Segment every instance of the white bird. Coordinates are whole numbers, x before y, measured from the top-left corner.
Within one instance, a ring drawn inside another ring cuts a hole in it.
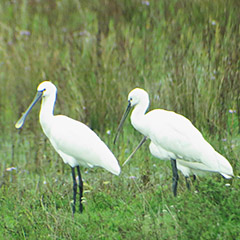
[[[150,146],[150,150],[153,155],[164,160],[171,160],[173,175],[173,193],[176,197],[177,191],[178,175],[177,168],[182,171],[185,176],[189,176],[191,174],[196,174],[204,172],[215,172],[219,173],[226,178],[231,178],[233,175],[233,170],[228,160],[218,153],[214,149],[203,137],[197,128],[196,129],[189,120],[183,116],[174,112],[161,109],[156,109],[146,113],[150,102],[148,93],[144,90],[139,88],[135,88],[128,94],[128,106],[120,122],[114,142],[115,143],[125,120],[132,107],[134,107],[131,116],[131,123],[135,129],[144,135],[145,137],[139,145],[137,149],[142,145],[146,138],[150,138],[151,142]]]
[[[73,184],[73,204],[72,208],[74,214],[76,201],[77,185],[75,174],[75,166],[77,169],[79,180],[80,202],[80,213],[83,209],[82,203],[83,185],[79,165],[89,167],[98,166],[103,168],[116,175],[119,175],[121,170],[117,160],[104,142],[86,125],[80,122],[63,115],[58,115],[54,116],[53,112],[57,93],[57,89],[54,84],[49,81],[45,81],[40,83],[37,89],[37,93],[34,99],[28,108],[23,114],[22,116],[14,126],[19,129],[23,126],[26,117],[36,102],[42,98],[41,109],[39,115],[40,123],[43,131],[50,141],[55,150],[61,157],[65,163],[70,165],[72,170]]]

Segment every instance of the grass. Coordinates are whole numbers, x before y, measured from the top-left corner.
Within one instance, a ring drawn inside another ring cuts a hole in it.
[[[192,184],[191,191],[187,191],[183,177],[180,178],[178,198],[173,198],[171,191],[171,172],[170,163],[157,160],[150,155],[147,144],[138,151],[130,163],[123,167],[121,175],[116,177],[102,169],[82,169],[84,181],[84,212],[73,217],[71,211],[72,191],[71,172],[69,166],[65,165],[53,149],[44,135],[38,122],[38,107],[32,110],[23,129],[19,132],[13,127],[16,121],[33,98],[38,84],[44,80],[50,80],[58,86],[58,96],[55,113],[62,113],[87,124],[107,143],[122,164],[142,137],[131,127],[129,122],[125,124],[124,133],[120,136],[117,147],[112,144],[116,129],[127,102],[127,94],[134,87],[142,87],[150,93],[151,108],[162,108],[176,111],[189,118],[211,144],[231,162],[235,175],[239,175],[240,90],[239,73],[239,0],[199,1],[174,0],[168,1],[95,1],[48,1],[26,0],[16,1],[2,0],[0,10],[0,186],[0,239],[237,239],[239,234],[239,179],[226,180],[217,175],[202,177]]]
[[[0,193],[1,211],[0,236],[4,239],[134,239],[236,239],[239,232],[239,179],[225,180],[220,176],[213,175],[198,179],[192,186],[189,192],[186,187],[183,176],[180,176],[179,191],[178,198],[173,198],[171,190],[171,170],[169,162],[162,162],[151,157],[146,146],[136,154],[132,162],[122,168],[121,177],[116,177],[101,169],[82,169],[84,181],[84,214],[76,213],[73,219],[71,211],[72,193],[72,182],[70,168],[63,163],[42,134],[39,138],[39,149],[33,150],[35,145],[35,136],[31,135],[24,136],[24,131],[16,137],[14,147],[6,143],[1,146],[1,156],[5,157],[5,165],[1,165],[1,184]],[[130,150],[134,148],[134,144],[138,136],[130,135],[128,146],[123,146],[125,153],[118,153],[121,161],[125,160]],[[8,166],[15,166],[18,170],[6,171]],[[6,163],[11,162],[11,155],[15,156],[12,165]],[[109,137],[106,133],[104,138],[107,143]],[[112,149],[116,148],[110,143]]]

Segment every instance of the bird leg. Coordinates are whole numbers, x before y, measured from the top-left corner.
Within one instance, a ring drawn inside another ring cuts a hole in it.
[[[79,192],[80,196],[79,201],[80,203],[79,208],[81,214],[83,210],[82,200],[83,194],[83,182],[81,177],[80,168],[81,167],[77,166],[77,169],[79,181]]]
[[[189,181],[189,176],[185,176],[186,185],[189,191],[191,188]],[[196,179],[196,175],[193,175],[193,180],[192,182],[190,178],[190,180],[193,184],[194,183]]]
[[[77,185],[75,173],[75,169],[74,167],[70,168],[72,169],[73,186],[73,202],[72,209],[74,215],[75,212],[76,197],[77,191]]]
[[[185,176],[186,185],[189,191],[191,189],[190,184],[188,180],[189,177],[187,176]]]
[[[194,173],[193,177],[193,181],[194,183],[196,179],[196,175]]]
[[[176,160],[177,159],[171,159],[172,170],[173,174],[173,179],[172,177],[173,181],[172,188],[174,196],[178,195],[177,194],[177,190],[178,178],[179,178],[177,169]]]

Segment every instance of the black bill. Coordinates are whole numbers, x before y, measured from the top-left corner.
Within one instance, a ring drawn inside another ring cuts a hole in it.
[[[116,135],[114,139],[114,144],[115,144],[118,138],[120,132],[123,126],[124,122],[128,115],[131,109],[131,103],[129,100],[128,104],[127,109],[126,107],[125,113],[124,113],[119,125],[117,131]]]
[[[41,99],[43,92],[44,91],[38,91],[34,98],[32,102],[27,109],[22,115],[20,119],[19,119],[15,125],[16,128],[19,129],[23,127],[25,120],[27,116],[35,104]]]

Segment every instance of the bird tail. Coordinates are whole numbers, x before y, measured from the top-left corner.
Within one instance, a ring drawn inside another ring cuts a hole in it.
[[[223,173],[220,173],[223,177],[227,179],[230,179],[234,176],[230,176]]]
[[[113,174],[118,176],[120,174],[121,170],[119,165],[117,164],[114,166],[114,168],[109,169],[111,168],[107,169],[107,170],[111,172]]]
[[[120,166],[119,165],[118,161],[115,157],[111,151],[109,151],[107,155],[106,153],[104,157],[102,157],[102,162],[101,167],[105,168],[105,169],[113,174],[118,176],[120,174],[121,170]]]
[[[216,151],[219,167],[219,172],[224,178],[229,179],[233,177],[234,176],[233,171],[233,169],[231,165],[227,159],[217,152]]]

